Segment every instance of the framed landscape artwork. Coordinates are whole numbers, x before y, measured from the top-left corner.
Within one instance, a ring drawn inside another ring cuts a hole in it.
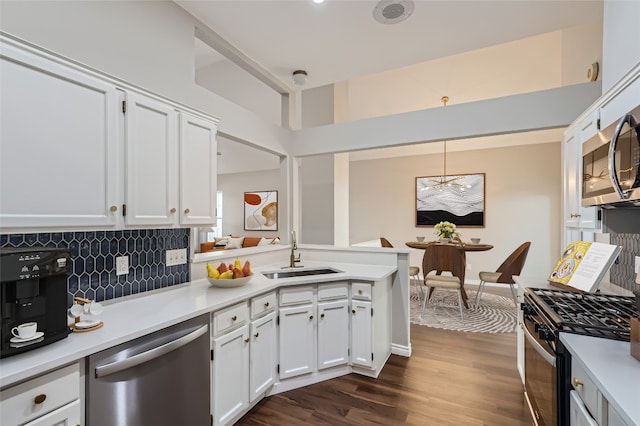
[[[416,226],[432,226],[442,221],[448,221],[455,224],[459,227],[485,227],[485,173],[474,174],[416,177]]]
[[[278,230],[278,196],[277,191],[258,191],[254,192],[244,192],[244,216],[245,230]]]

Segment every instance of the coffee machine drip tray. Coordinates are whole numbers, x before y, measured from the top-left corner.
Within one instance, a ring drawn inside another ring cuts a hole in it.
[[[33,248],[0,248],[0,311],[2,312],[0,330],[0,359],[40,347],[67,337],[70,331],[67,322],[67,280],[72,264],[69,250],[64,248],[31,247]],[[37,323],[36,327],[31,327],[28,333],[20,325],[27,326],[27,323]]]

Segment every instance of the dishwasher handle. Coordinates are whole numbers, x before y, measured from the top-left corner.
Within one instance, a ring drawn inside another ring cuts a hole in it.
[[[184,336],[152,349],[123,360],[101,366],[95,367],[95,377],[98,378],[107,376],[152,360],[164,355],[177,349],[193,341],[204,334],[208,332],[208,325],[204,325],[196,330]]]

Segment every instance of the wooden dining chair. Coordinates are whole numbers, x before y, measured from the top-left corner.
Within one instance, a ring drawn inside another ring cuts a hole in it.
[[[425,248],[422,266],[424,278],[424,285],[427,289],[423,304],[422,313],[424,313],[425,308],[431,295],[436,288],[442,288],[446,289],[457,290],[458,294],[458,302],[462,319],[464,320],[463,305],[463,280],[466,263],[464,252],[458,249],[453,245],[439,244],[435,244]],[[442,272],[448,272],[452,275],[442,275]]]
[[[531,243],[526,241],[513,251],[498,268],[495,272],[479,272],[480,282],[475,302],[476,309],[479,305],[482,293],[486,282],[502,284],[506,284],[510,287],[514,303],[517,307],[517,293],[515,287],[515,283],[512,277],[520,274],[525,263]]]
[[[422,288],[419,284],[420,278],[419,276],[420,272],[420,268],[416,266],[410,266],[409,269],[410,282],[417,286],[420,290],[422,295]],[[381,246],[388,248],[393,248],[393,245],[384,237],[380,237]]]

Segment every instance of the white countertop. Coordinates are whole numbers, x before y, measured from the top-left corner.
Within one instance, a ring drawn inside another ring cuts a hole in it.
[[[630,343],[621,341],[566,333],[560,333],[560,340],[570,352],[573,358],[577,358],[587,369],[587,373],[605,397],[609,403],[625,421],[628,425],[640,425],[640,362],[630,355]]]
[[[87,356],[137,338],[197,316],[217,310],[262,293],[284,286],[350,280],[379,281],[389,276],[396,271],[397,267],[360,264],[351,264],[332,262],[313,262],[305,261],[305,268],[332,267],[344,272],[331,274],[281,279],[268,279],[259,272],[282,270],[281,263],[256,268],[252,279],[244,287],[230,288],[217,288],[210,286],[209,280],[203,279],[165,289],[114,300],[109,303],[104,303],[104,310],[99,319],[104,322],[104,326],[91,332],[71,333],[67,338],[40,348],[0,360],[0,387],[5,387],[23,380],[76,361]]]

